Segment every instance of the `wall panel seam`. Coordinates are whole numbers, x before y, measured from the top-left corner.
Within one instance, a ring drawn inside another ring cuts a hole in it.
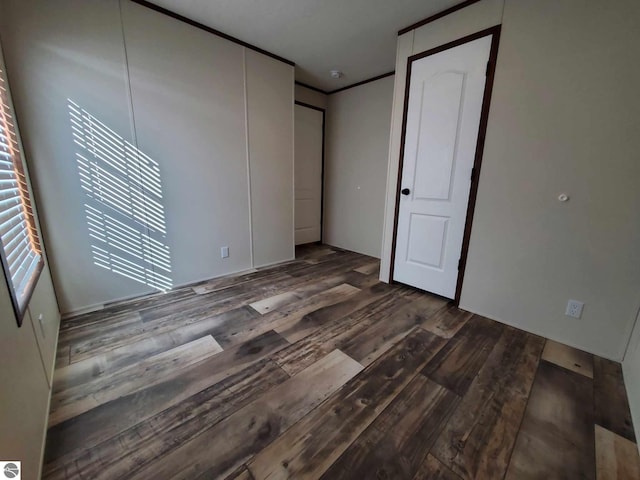
[[[250,158],[250,147],[249,126],[248,89],[247,61],[246,54],[247,48],[243,46],[243,71],[244,93],[245,125],[245,129],[246,135],[245,139],[246,149],[247,173],[248,208],[249,218],[249,233],[250,255],[250,262],[251,268],[255,268],[254,253],[253,228],[252,190]]]

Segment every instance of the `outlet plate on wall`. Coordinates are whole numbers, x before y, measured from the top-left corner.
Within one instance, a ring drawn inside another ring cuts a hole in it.
[[[221,258],[228,258],[229,256],[229,247],[227,246],[223,246],[225,247],[221,247]]]
[[[576,300],[569,300],[567,306],[565,313],[568,316],[575,318],[581,318],[582,313],[584,305],[584,303]]]

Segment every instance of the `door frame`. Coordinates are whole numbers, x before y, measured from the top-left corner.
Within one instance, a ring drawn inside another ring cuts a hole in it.
[[[293,104],[318,111],[322,112],[322,141],[321,164],[321,197],[320,226],[320,232],[321,240],[316,243],[322,244],[324,239],[324,219],[325,175],[325,136],[326,114],[326,109],[295,100]],[[294,169],[295,167],[295,158],[294,160]],[[294,223],[294,231],[295,229],[295,221]],[[295,197],[294,199],[294,205],[295,203]]]
[[[459,262],[454,304],[459,305],[466,264],[475,206],[485,141],[488,118],[496,65],[501,29],[501,25],[497,25],[420,53],[408,57],[404,101],[399,164],[396,191],[396,195],[389,281],[392,284],[401,282],[394,280],[394,276],[400,196],[404,158],[408,109],[412,67],[413,62],[487,36],[492,36],[489,58],[487,68],[486,81],[483,96],[480,121],[476,145],[469,198],[467,209],[461,255]]]

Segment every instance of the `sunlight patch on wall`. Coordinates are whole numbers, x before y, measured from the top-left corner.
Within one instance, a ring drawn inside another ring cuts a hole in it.
[[[68,99],[68,104],[74,141],[78,148],[76,158],[81,187],[86,195],[85,211],[94,265],[163,291],[172,288],[170,248],[165,244],[167,235],[164,207],[162,201],[162,186],[159,165],[153,160],[74,102]]]

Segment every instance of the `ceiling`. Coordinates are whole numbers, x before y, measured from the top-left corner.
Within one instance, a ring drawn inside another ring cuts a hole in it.
[[[343,87],[394,70],[397,31],[456,4],[461,0],[205,0],[151,0],[155,4],[292,61],[296,63],[296,80],[327,91]],[[336,80],[330,77],[330,71],[335,69],[344,72],[344,77]]]

